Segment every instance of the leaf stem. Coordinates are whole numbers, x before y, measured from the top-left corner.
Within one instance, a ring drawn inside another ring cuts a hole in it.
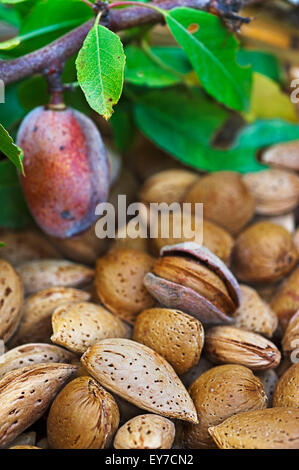
[[[161,68],[167,72],[172,74],[183,80],[185,79],[185,74],[179,72],[161,60],[157,55],[153,53],[147,41],[146,40],[142,40],[141,42],[141,46],[146,55],[155,63]]]

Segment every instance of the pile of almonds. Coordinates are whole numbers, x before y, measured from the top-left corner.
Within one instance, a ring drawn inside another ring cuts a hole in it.
[[[167,202],[204,202],[203,243],[199,232],[192,239],[176,238],[171,232],[167,239],[162,238],[160,220],[156,238],[117,237],[109,242],[96,238],[94,228],[70,241],[47,237],[34,228],[18,231],[0,228],[0,240],[6,244],[0,250],[0,345],[3,353],[0,357],[0,447],[15,449],[168,449],[172,448],[275,449],[299,449],[299,229],[296,230],[299,195],[299,165],[294,157],[288,169],[288,161],[275,148],[265,151],[264,160],[273,167],[257,173],[241,175],[233,172],[219,172],[203,175],[190,171],[166,158],[163,163],[142,151],[137,163],[128,159],[111,189],[109,200],[116,205],[117,194],[127,194],[128,203],[137,199],[145,204]]]

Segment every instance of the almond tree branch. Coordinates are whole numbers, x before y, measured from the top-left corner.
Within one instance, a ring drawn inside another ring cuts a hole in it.
[[[0,61],[0,78],[6,85],[20,80],[26,77],[38,73],[42,73],[47,69],[55,68],[72,56],[80,49],[86,36],[93,25],[94,20],[90,20],[57,40],[42,48],[19,58],[7,61]],[[118,32],[132,27],[158,23],[163,20],[162,16],[157,12],[144,7],[137,6],[116,10],[111,10],[107,15],[103,14],[100,22],[113,31]],[[210,12],[218,15],[226,19],[241,19],[237,15],[238,11],[246,4],[251,3],[255,0],[158,0],[152,4],[167,10],[182,6],[189,7]],[[98,8],[102,8],[107,12],[107,4],[98,4]]]

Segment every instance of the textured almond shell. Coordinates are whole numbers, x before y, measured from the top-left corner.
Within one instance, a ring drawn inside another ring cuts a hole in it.
[[[144,275],[151,270],[154,260],[150,255],[136,250],[125,248],[120,248],[110,251],[97,261],[96,269],[95,284],[96,291],[102,303],[110,310],[118,316],[130,323],[134,323],[137,314],[144,309],[153,307],[156,302],[145,288],[143,284]]]
[[[280,327],[285,330],[290,320],[299,308],[299,299],[298,295],[299,283],[299,268],[296,268],[291,274],[281,285],[272,299],[271,307],[276,314],[279,320]]]
[[[240,286],[242,298],[240,307],[234,314],[234,326],[247,330],[262,334],[271,338],[278,325],[278,319],[275,313],[271,309],[269,305],[261,299],[256,290],[248,286],[242,285]]]
[[[90,299],[90,294],[78,289],[63,287],[53,287],[41,291],[28,297],[24,304],[21,322],[18,330],[10,342],[11,347],[21,344],[33,342],[49,342],[52,331],[51,319],[53,311],[58,307],[66,303],[75,302],[86,301]]]
[[[51,448],[58,449],[102,449],[110,445],[110,443],[119,423],[119,413],[117,405],[112,395],[99,385],[93,378],[85,376],[77,378],[65,386],[55,399],[50,409],[47,424],[48,441]]]
[[[152,414],[144,414],[133,418],[122,426],[117,432],[114,441],[114,449],[171,449],[175,435],[175,426],[170,420],[164,417]]]
[[[290,367],[282,376],[279,381],[276,387],[273,398],[273,406],[278,407],[299,408],[299,361]]]
[[[282,342],[282,346],[284,353],[287,357],[291,355],[293,351],[294,352],[299,351],[299,311],[297,311],[292,317],[286,329]]]
[[[161,225],[161,217],[154,221],[153,223],[158,225],[158,236],[151,239],[150,240],[151,247],[154,255],[158,255],[162,247],[190,241],[197,243],[206,247],[223,261],[227,263],[229,262],[234,242],[232,236],[227,231],[210,221],[206,220],[202,220],[194,215],[190,214],[190,222],[184,225],[181,211],[178,213],[176,212],[168,214],[169,220],[169,237],[165,238],[162,238]],[[178,225],[180,225],[182,230],[180,239],[174,234],[172,228],[177,229]],[[199,226],[200,230],[194,230]]]
[[[295,140],[290,142],[281,143],[271,146],[264,151],[262,155],[262,162],[269,165],[292,170],[299,171],[299,140]]]
[[[67,348],[75,353],[82,354],[91,346],[98,341],[107,338],[126,338],[130,337],[131,331],[130,327],[117,317],[109,312],[102,306],[86,302],[80,302],[63,305],[57,308],[52,315],[52,320],[53,334],[51,337],[51,341]]]
[[[233,271],[239,280],[250,283],[268,282],[272,282],[282,278],[293,268],[298,259],[298,253],[290,233],[282,227],[270,222],[259,222],[246,229],[240,234],[235,243],[232,256],[232,261]]]
[[[223,365],[211,369],[201,375],[191,386],[189,390],[190,395],[195,405],[198,414],[199,424],[184,424],[183,431],[183,441],[186,448],[211,448],[215,447],[213,440],[209,434],[208,428],[219,424],[231,416],[240,413],[254,409],[261,409],[267,407],[267,398],[261,381],[246,367],[235,365]]]
[[[75,374],[77,367],[72,365],[60,364],[40,364],[19,369],[6,374],[0,381],[0,447],[4,447],[15,439],[22,432],[42,416],[56,395],[69,379]]]
[[[204,203],[204,213],[206,218],[216,223],[227,230],[232,234],[238,233],[250,220],[254,213],[255,205],[253,197],[246,186],[241,177],[237,172],[221,171],[209,174],[201,178],[198,182],[194,184],[184,197],[184,202],[199,203]]]
[[[256,213],[267,215],[276,215],[290,211],[294,209],[298,203],[299,191],[299,177],[294,173],[276,169],[268,169],[263,171],[246,174],[243,178],[243,180],[256,200]]]
[[[154,350],[168,361],[179,375],[183,374],[197,364],[200,358],[204,340],[204,331],[200,322],[196,319],[182,312],[175,310],[159,308],[155,308],[143,311],[137,318],[134,328],[133,339],[138,342],[144,344]]]
[[[31,228],[29,229],[17,230],[2,228],[0,230],[0,240],[6,245],[1,248],[1,257],[10,263],[15,266],[25,262],[40,259],[59,258],[60,254],[58,250],[51,245],[43,234],[37,230]]]
[[[71,352],[57,346],[44,343],[33,343],[20,346],[10,350],[1,356],[0,365],[0,377],[3,377],[7,373],[17,369],[36,364],[47,363],[71,363],[77,359]]]
[[[81,359],[88,372],[106,388],[139,407],[148,411],[168,417],[176,418],[193,422],[197,422],[197,415],[192,401],[186,390],[173,369],[164,358],[148,347],[130,340],[117,338],[103,340],[88,349]]]
[[[223,363],[240,364],[248,367],[254,370],[262,370],[276,367],[280,362],[281,356],[279,351],[275,345],[269,340],[258,334],[228,326],[218,326],[212,328],[206,333],[205,342],[205,351],[209,359],[216,363]]]
[[[9,448],[12,450],[28,449],[42,449],[39,447],[27,445],[21,445],[19,446],[14,446]]]
[[[155,174],[146,180],[140,190],[139,195],[140,201],[144,203],[157,203],[164,202],[168,204],[175,202],[180,202],[188,189],[193,184],[198,180],[198,175],[190,171],[178,169],[170,169]]]
[[[70,261],[60,259],[54,260],[48,259],[46,260],[38,260],[24,263],[18,266],[17,270],[23,280],[25,292],[28,295],[44,289],[57,286],[70,287],[79,287],[88,284],[93,280],[94,274],[94,270],[83,265],[74,263]]]
[[[228,419],[218,426],[209,428],[209,431],[219,448],[224,449],[299,449],[298,423],[299,419],[299,409],[277,408],[269,408],[271,409],[257,410],[241,413]]]
[[[4,260],[0,259],[0,338],[6,343],[11,337],[17,328],[22,315],[23,297],[24,296],[23,285],[20,277],[13,267],[9,263]]]

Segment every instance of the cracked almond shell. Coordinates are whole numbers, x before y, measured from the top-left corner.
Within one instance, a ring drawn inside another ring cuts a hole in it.
[[[253,225],[243,231],[236,240],[233,251],[232,258],[232,269],[237,278],[241,281],[249,283],[269,283],[280,279],[290,272],[298,260],[298,253],[290,233],[282,227],[269,222],[261,222]]]
[[[25,300],[23,310],[21,321],[18,330],[10,342],[10,347],[23,344],[35,342],[50,342],[52,331],[51,318],[53,313],[56,308],[66,303],[88,301],[90,298],[90,294],[78,289],[63,287],[52,287],[41,291],[32,295]]]
[[[149,291],[161,304],[174,309],[179,309],[196,317],[204,323],[212,323],[231,322],[233,313],[240,306],[241,296],[238,282],[224,263],[206,248],[192,242],[163,247],[161,251],[161,255],[150,272],[144,277],[144,284]]]
[[[129,338],[131,333],[131,328],[120,319],[108,311],[104,307],[88,302],[79,302],[75,303],[66,304],[57,308],[53,313],[52,318],[53,335],[51,337],[51,341],[72,351],[78,354],[83,354],[88,348],[98,341],[107,338]]]
[[[130,323],[134,323],[137,314],[144,309],[153,307],[155,303],[154,299],[145,288],[143,284],[144,275],[152,268],[154,262],[154,258],[147,254],[130,248],[118,248],[110,251],[98,260],[96,265],[95,288],[98,296],[105,307],[124,320]]]
[[[204,331],[202,325],[197,319],[177,310],[162,308],[145,309],[137,318],[134,327],[133,339],[149,347],[165,358],[172,366],[178,375],[184,374],[199,362],[204,340]]]
[[[22,281],[19,275],[12,266],[11,264],[4,260],[0,259],[0,338],[6,343],[12,336],[17,328],[21,318],[24,293]]]
[[[120,427],[115,436],[114,443],[114,449],[171,449],[175,436],[175,426],[169,419],[155,414],[143,414],[145,415],[140,415],[130,420],[121,427]]]
[[[267,408],[267,397],[261,381],[256,377],[249,368],[238,365],[232,365],[228,364],[212,368],[201,375],[191,386],[189,390],[190,395],[195,405],[199,420],[198,424],[183,424],[183,440],[185,448],[214,448],[215,444],[208,431],[208,427],[217,425],[233,415],[255,409]]]
[[[81,359],[84,366],[92,376],[111,392],[115,393],[140,408],[163,416],[185,420],[192,422],[197,422],[197,415],[192,401],[185,388],[172,367],[164,358],[148,347],[128,339],[116,339],[103,340],[97,343],[87,350]]]
[[[219,448],[224,449],[299,449],[299,443],[298,427],[299,417],[299,409],[281,408],[268,408],[270,409],[257,410],[241,413],[226,420],[218,426],[208,428],[209,432]]]
[[[36,364],[47,363],[72,363],[76,360],[76,356],[69,351],[54,345],[43,343],[33,343],[20,346],[10,350],[1,356],[0,367],[0,377],[3,377],[7,373],[17,369]]]
[[[289,367],[279,380],[274,393],[273,400],[273,407],[280,407],[295,408],[299,409],[299,362],[298,362]]]
[[[47,434],[50,447],[54,449],[102,449],[109,446],[118,427],[119,423],[119,412],[118,407],[112,395],[103,388],[91,377],[83,376],[69,382],[58,395],[51,406],[47,422]]]
[[[61,259],[54,260],[49,259],[45,260],[37,260],[24,263],[18,266],[17,269],[23,281],[26,295],[34,293],[44,289],[57,286],[64,287],[80,287],[92,282],[94,275],[94,270],[86,266]]]
[[[65,384],[76,373],[77,367],[73,365],[59,364],[54,363],[52,364],[40,364],[15,370],[5,375],[0,381],[0,448],[5,447],[43,415],[56,395]]]
[[[281,355],[276,346],[269,340],[258,334],[230,326],[216,326],[207,331],[205,337],[205,352],[210,360],[215,363],[223,363],[238,364],[246,366],[254,370],[263,370],[276,367],[280,364]]]

